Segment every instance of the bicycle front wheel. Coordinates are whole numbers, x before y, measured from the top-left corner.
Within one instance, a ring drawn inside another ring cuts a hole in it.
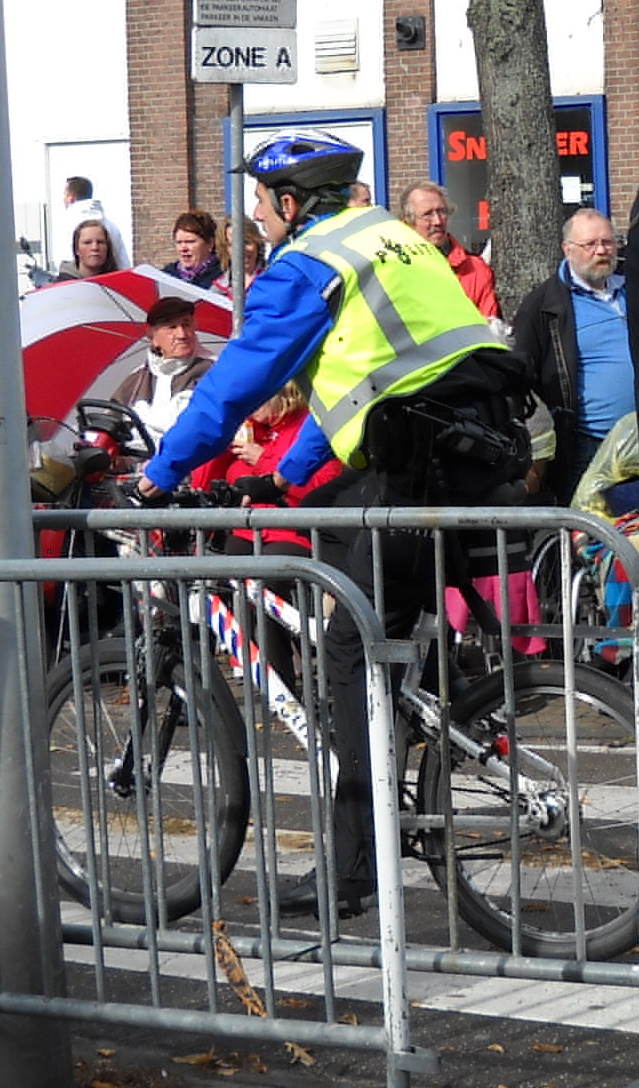
[[[620,682],[578,665],[573,706],[576,740],[574,759],[569,759],[565,725],[567,708],[563,665],[557,662],[529,662],[515,666],[514,690],[519,774],[527,777],[529,794],[522,790],[516,801],[520,831],[520,868],[516,874],[511,843],[509,780],[455,748],[452,754],[453,843],[459,913],[477,931],[498,947],[510,950],[516,901],[514,876],[519,877],[522,951],[525,955],[565,958],[577,957],[582,908],[587,959],[611,959],[637,944],[639,899],[637,852],[637,779],[633,699]],[[504,705],[503,673],[499,672],[474,682],[452,708],[453,721],[471,735],[499,731]],[[419,769],[418,810],[422,813],[442,813],[445,795],[439,753],[430,745]],[[424,832],[423,849],[439,887],[446,889],[445,837],[441,826]],[[578,828],[571,827],[568,801],[571,779],[577,783]],[[541,820],[525,821],[534,811],[543,813]]]
[[[242,750],[244,725],[236,704],[213,661],[211,693],[206,693],[197,677],[192,681],[195,729],[189,728],[186,680],[182,663],[176,658],[159,667],[153,705],[137,691],[141,714],[135,716],[124,639],[106,639],[81,651],[78,678],[74,678],[70,657],[50,672],[47,685],[52,783],[59,879],[65,890],[87,907],[94,899],[107,920],[144,924],[152,918],[171,921],[198,908],[201,900],[203,857],[217,856],[220,880],[228,878],[242,847],[249,814],[249,783]]]

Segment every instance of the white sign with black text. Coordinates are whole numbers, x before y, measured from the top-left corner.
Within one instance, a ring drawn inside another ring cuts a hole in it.
[[[218,27],[195,27],[193,32],[192,69],[193,80],[201,82],[248,83],[294,83],[297,79],[297,62],[296,31],[288,29],[265,29]]]
[[[296,0],[194,0],[194,23],[201,26],[219,26],[283,28],[294,28],[296,24]]]

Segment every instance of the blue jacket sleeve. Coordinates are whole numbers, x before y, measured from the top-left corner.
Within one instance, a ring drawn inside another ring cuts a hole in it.
[[[323,293],[335,276],[335,271],[319,260],[294,252],[285,254],[254,282],[247,298],[244,326],[239,337],[229,342],[217,360],[196,386],[189,403],[176,422],[164,435],[157,454],[149,463],[145,471],[150,480],[164,490],[172,490],[189,471],[225,450],[235,431],[249,414],[271,397],[313,357],[333,325],[333,318]],[[301,455],[300,465],[305,464],[309,453]]]
[[[304,422],[294,443],[281,460],[278,469],[283,477],[291,483],[301,486],[306,483],[313,473],[334,454],[328,440],[312,415],[308,415]]]

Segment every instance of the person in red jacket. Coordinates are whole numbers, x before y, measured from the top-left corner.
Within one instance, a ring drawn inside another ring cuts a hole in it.
[[[230,448],[232,458],[226,467],[224,479],[232,485],[249,476],[261,476],[274,471],[284,455],[294,443],[301,427],[308,414],[308,409],[295,383],[289,381],[279,393],[254,412],[251,419],[256,434],[243,435],[238,432]],[[289,689],[294,690],[296,681],[290,634],[275,621],[267,620],[266,657]],[[293,528],[269,528],[261,531],[262,553],[266,555],[293,555],[307,557],[311,554],[310,540],[307,536]],[[332,457],[302,486],[291,485],[283,499],[286,506],[297,507],[309,492],[339,475],[344,467],[338,459]],[[253,551],[253,534],[252,530],[236,529],[228,536],[225,549],[228,555],[249,554]],[[291,587],[285,582],[271,585],[274,592],[285,598]],[[254,508],[267,505],[255,503]]]
[[[500,307],[495,292],[493,271],[481,257],[470,254],[448,231],[448,220],[455,208],[450,206],[445,189],[434,182],[428,180],[413,184],[404,190],[400,199],[400,218],[409,225],[423,238],[441,250],[457,276],[464,291],[486,318],[500,317]]]

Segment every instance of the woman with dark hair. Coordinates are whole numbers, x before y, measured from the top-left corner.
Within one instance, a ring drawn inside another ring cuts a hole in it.
[[[182,280],[203,288],[210,288],[212,283],[219,275],[221,270],[215,247],[216,222],[205,210],[194,210],[179,215],[174,225],[172,235],[177,254],[177,260],[167,265],[161,270]]]
[[[102,220],[94,219],[81,221],[76,227],[72,236],[73,261],[62,262],[57,279],[61,281],[86,278],[116,271],[118,267],[114,254],[111,240]]]

